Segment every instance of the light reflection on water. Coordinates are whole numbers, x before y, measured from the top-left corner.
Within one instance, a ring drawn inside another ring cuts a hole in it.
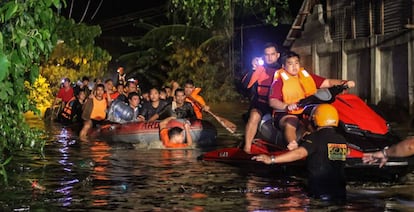
[[[51,133],[51,138],[45,149],[44,158],[36,152],[22,152],[15,156],[9,172],[9,186],[1,188],[0,201],[0,210],[9,211],[60,211],[65,210],[98,211],[104,210],[127,211],[294,211],[325,211],[329,210],[346,211],[359,211],[414,210],[414,175],[410,174],[396,182],[348,182],[348,200],[345,204],[328,205],[307,197],[303,177],[299,175],[292,176],[284,174],[283,170],[268,166],[248,167],[239,167],[219,163],[198,161],[197,157],[202,154],[202,150],[157,150],[135,149],[125,144],[111,144],[104,141],[93,140],[88,142],[82,142],[77,139],[77,132],[68,127],[57,125],[45,126]],[[218,127],[220,146],[235,145],[241,141],[242,135],[230,136],[225,130]],[[47,189],[43,191],[31,187],[31,180],[36,180]],[[241,117],[238,111],[230,110],[226,117]],[[239,126],[243,122],[234,118]]]

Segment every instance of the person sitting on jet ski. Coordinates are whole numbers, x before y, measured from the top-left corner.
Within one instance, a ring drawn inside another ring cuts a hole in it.
[[[274,109],[274,121],[276,128],[281,129],[284,133],[285,138],[287,142],[287,147],[290,151],[298,147],[296,134],[296,130],[299,123],[299,116],[289,113],[298,109],[297,102],[306,97],[315,94],[318,88],[328,88],[337,85],[346,84],[350,88],[355,87],[355,81],[350,81],[335,79],[327,79],[317,75],[307,72],[304,68],[300,66],[300,58],[298,54],[294,52],[287,52],[282,58],[282,68],[276,71],[273,84],[272,84],[269,97],[269,105]]]
[[[338,125],[339,117],[337,110],[331,104],[320,104],[315,107],[312,112],[310,117],[316,130],[309,134],[305,135],[302,139],[299,147],[293,150],[277,156],[262,154],[252,157],[252,160],[260,161],[267,164],[284,163],[296,161],[306,157],[306,167],[308,174],[308,187],[310,196],[323,200],[332,201],[341,201],[346,199],[345,163],[347,152],[347,146],[345,138],[341,134],[337,133],[335,129]]]

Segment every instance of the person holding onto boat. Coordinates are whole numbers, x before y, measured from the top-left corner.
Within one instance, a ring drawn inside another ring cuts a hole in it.
[[[306,157],[306,167],[308,174],[308,187],[310,196],[324,200],[333,201],[346,199],[346,183],[344,170],[347,151],[347,146],[345,138],[334,130],[339,124],[339,118],[337,110],[331,104],[321,104],[314,107],[311,115],[311,119],[316,130],[309,134],[305,135],[302,139],[299,147],[293,150],[277,156],[262,154],[252,157],[252,160],[259,161],[268,164],[286,163],[300,160]]]
[[[201,92],[201,88],[196,88],[193,81],[191,80],[187,80],[184,84],[184,91],[186,96],[186,100],[184,101],[191,103],[196,116],[196,118],[201,120],[203,118],[202,111],[209,111],[210,107],[206,104],[204,98],[198,94]]]
[[[145,120],[149,120],[153,115],[159,112],[168,104],[166,100],[164,100],[160,99],[160,91],[156,88],[151,88],[149,92],[149,97],[150,101],[144,103],[140,112],[139,119],[143,121]]]
[[[194,119],[196,118],[192,105],[188,102],[184,101],[186,97],[184,93],[184,89],[180,88],[179,88],[175,90],[175,100],[165,106],[161,111],[154,114],[148,121],[162,120],[167,118],[170,117],[174,117],[178,119]]]
[[[281,67],[278,61],[280,54],[279,48],[276,44],[272,43],[266,43],[264,49],[264,62],[262,58],[254,58],[252,62],[252,71],[248,72],[242,81],[245,86],[252,92],[252,96],[250,104],[248,120],[245,127],[244,151],[250,154],[251,150],[251,146],[257,131],[260,121],[265,114],[271,114],[272,110],[269,106],[268,100],[268,96],[271,84],[272,84],[275,71]]]
[[[293,113],[298,109],[297,104],[299,100],[316,93],[318,88],[328,88],[337,85],[345,84],[350,88],[355,87],[355,81],[350,81],[335,79],[327,79],[317,75],[307,72],[304,68],[300,66],[300,56],[294,52],[287,52],[282,58],[282,63],[283,67],[276,72],[274,78],[269,97],[269,104],[274,111],[274,120],[275,126],[283,131],[285,139],[287,142],[287,149],[292,150],[298,147],[296,131],[299,124],[299,117]]]
[[[379,151],[368,153],[364,153],[363,157],[362,159],[364,163],[372,164],[375,163],[379,163],[379,167],[383,167],[386,163],[387,162],[389,157],[406,157],[413,156],[414,154],[414,136],[411,136],[396,144],[389,147],[386,147]]]
[[[191,123],[187,120],[181,122],[174,117],[168,117],[160,122],[160,138],[165,148],[178,148],[191,147],[193,143],[192,138],[190,132],[190,127]],[[182,127],[180,126],[168,127],[168,124],[171,122],[182,123]]]
[[[105,88],[103,84],[97,84],[95,88],[94,95],[86,101],[84,106],[83,109],[82,118],[84,121],[84,125],[80,132],[80,138],[82,139],[87,137],[88,130],[100,123],[104,121],[106,117],[107,106],[107,102],[103,97],[105,90]]]

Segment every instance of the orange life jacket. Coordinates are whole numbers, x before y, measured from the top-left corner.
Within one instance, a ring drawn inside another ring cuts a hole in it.
[[[160,137],[162,142],[165,147],[170,148],[181,148],[186,147],[189,145],[186,143],[174,143],[170,142],[170,140],[168,134],[168,128],[165,128],[160,130]]]
[[[253,74],[251,79],[247,87],[247,88],[251,88],[257,81],[257,85],[256,98],[259,102],[267,103],[268,101],[268,97],[270,90],[271,85],[273,81],[273,76],[275,72],[276,71],[268,67],[267,69],[263,66],[258,66]]]
[[[93,106],[92,111],[90,117],[91,119],[101,121],[99,120],[104,120],[106,116],[107,102],[105,99],[99,100],[95,98],[97,97],[93,97]]]
[[[195,114],[197,119],[202,119],[203,115],[202,114],[202,107],[206,104],[203,98],[199,95],[198,94],[201,90],[201,88],[195,88],[191,94],[191,97],[187,97],[186,100],[187,102],[191,103]]]
[[[76,98],[77,97],[72,97],[66,104],[61,114],[62,116],[63,117],[69,120],[72,120],[73,105],[74,105]]]
[[[312,95],[316,93],[317,89],[316,85],[312,77],[304,68],[300,68],[297,76],[290,75],[287,71],[282,68],[277,71],[274,76],[274,80],[279,80],[280,78],[283,82],[282,92],[283,96],[283,101],[288,104],[296,103],[300,100],[308,96]]]

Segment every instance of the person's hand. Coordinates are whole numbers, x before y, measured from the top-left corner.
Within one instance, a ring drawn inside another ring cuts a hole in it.
[[[270,156],[263,154],[259,154],[261,155],[254,156],[250,159],[253,160],[265,163],[266,164],[271,164],[272,162]]]
[[[287,146],[288,150],[290,150],[290,151],[298,148],[298,143],[294,140],[290,142],[289,143]]]
[[[263,60],[259,57],[254,57],[256,58],[253,58],[251,65],[252,63],[252,70],[255,70],[259,65],[260,67],[260,62],[258,61]]]
[[[190,130],[191,122],[187,120],[184,122],[184,128],[186,131]]]
[[[204,105],[202,109],[207,112],[211,109],[210,108],[208,105]]]
[[[388,158],[384,156],[384,154],[380,151],[376,151],[378,152],[368,153],[364,153],[362,159],[363,163],[372,164],[380,162],[379,166],[380,168],[384,166],[388,159]]]
[[[292,111],[298,109],[298,105],[296,104],[288,104],[286,108],[288,111]]]
[[[351,88],[355,87],[355,82],[353,81],[347,81],[346,84],[349,88]]]
[[[138,115],[138,117],[137,118],[139,122],[144,121],[145,121],[145,117],[142,115]]]
[[[180,87],[179,83],[173,80],[172,82],[171,80],[171,85],[172,89],[176,89]]]

